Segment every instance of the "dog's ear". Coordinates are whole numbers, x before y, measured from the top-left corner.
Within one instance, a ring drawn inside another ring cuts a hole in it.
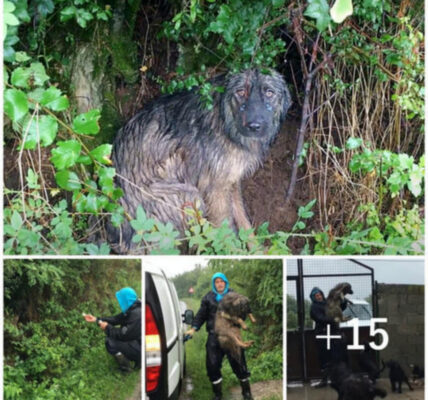
[[[291,96],[291,95],[287,86],[285,84],[283,95],[283,106],[281,112],[280,118],[281,122],[285,119],[287,113],[292,103]]]

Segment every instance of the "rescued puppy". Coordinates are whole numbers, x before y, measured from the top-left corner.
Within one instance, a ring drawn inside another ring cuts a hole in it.
[[[345,297],[348,294],[353,294],[352,288],[350,284],[346,282],[337,284],[333,289],[331,289],[328,296],[326,300],[327,305],[326,310],[326,315],[334,320],[338,324],[352,319],[352,317],[344,317],[342,312],[341,305],[344,301],[353,304],[350,300]]]
[[[385,363],[382,361],[384,368],[387,367],[390,369],[389,376],[391,384],[392,392],[403,393],[401,388],[403,381],[408,385],[410,390],[413,390],[405,373],[400,365],[397,361],[393,360],[389,360],[389,361]]]
[[[368,345],[367,341],[364,345],[364,349],[359,353],[358,358],[359,365],[363,372],[367,372],[370,380],[375,384],[380,375],[380,370],[375,361],[374,360],[375,356],[374,354],[374,350]]]
[[[221,348],[230,353],[232,357],[241,362],[242,349],[250,346],[255,342],[252,340],[246,342],[242,341],[240,329],[248,330],[248,328],[244,321],[250,313],[249,299],[247,297],[235,292],[229,292],[221,300],[217,309],[215,321],[215,331]],[[251,316],[249,317],[255,321]]]
[[[342,362],[333,364],[330,368],[331,387],[338,392],[338,400],[373,400],[377,396],[384,398],[387,394],[385,390],[378,388],[376,388],[372,381],[363,376],[353,373],[345,363]]]

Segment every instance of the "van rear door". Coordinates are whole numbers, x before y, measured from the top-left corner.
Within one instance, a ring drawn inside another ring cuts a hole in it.
[[[181,320],[177,320],[176,305],[173,300],[168,282],[165,276],[163,275],[152,274],[153,280],[160,302],[163,318],[165,337],[165,345],[167,361],[166,363],[167,367],[168,399],[172,397],[178,396],[180,382],[181,380],[180,357],[180,328]]]

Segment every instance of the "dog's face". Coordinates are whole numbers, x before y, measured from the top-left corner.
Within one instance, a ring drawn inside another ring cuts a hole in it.
[[[221,302],[223,307],[225,311],[231,315],[235,316],[246,317],[250,311],[250,305],[249,300],[247,297],[234,292],[231,292],[224,296]]]
[[[344,295],[349,294],[353,294],[352,286],[349,283],[345,284],[345,285],[343,289],[343,293]]]
[[[270,71],[270,74],[263,74],[257,70],[248,70],[239,74],[231,75],[226,82],[226,92],[223,101],[223,108],[226,130],[234,139],[239,141],[240,137],[269,142],[276,134],[283,119],[284,119],[288,109],[291,104],[291,97],[284,81],[281,75],[274,71]]]

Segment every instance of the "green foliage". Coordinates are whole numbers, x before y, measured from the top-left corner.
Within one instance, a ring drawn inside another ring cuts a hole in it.
[[[80,260],[76,261],[62,260],[7,260],[4,264],[4,292],[5,300],[4,329],[4,396],[6,400],[18,399],[56,399],[60,398],[81,399],[127,398],[139,380],[139,374],[135,373],[125,376],[117,371],[116,362],[105,352],[104,333],[94,324],[86,323],[81,316],[82,312],[90,312],[98,316],[117,314],[119,310],[114,294],[120,287],[131,286],[141,295],[141,269],[139,261]]]
[[[10,75],[10,89],[5,90],[5,113],[13,121],[13,129],[21,136],[23,149],[31,150],[51,146],[51,162],[55,169],[55,179],[58,186],[66,191],[72,192],[72,206],[81,214],[98,214],[105,211],[114,215],[113,222],[118,225],[123,219],[123,210],[116,202],[122,194],[120,189],[115,188],[113,182],[115,171],[110,165],[109,156],[112,148],[110,144],[104,144],[90,150],[82,139],[83,135],[96,135],[100,130],[98,122],[100,117],[99,110],[93,110],[76,116],[72,115],[67,97],[57,88],[48,84],[49,78],[43,65],[39,62],[15,68]],[[67,203],[62,200],[52,206],[48,198],[42,194],[40,186],[33,186],[42,178],[32,170],[27,170],[27,183],[30,179],[33,184],[26,193],[22,186],[21,196],[14,198],[10,207],[5,210],[5,222],[4,229],[6,236],[5,252],[9,254],[13,253],[22,254],[45,252],[49,253],[80,254],[85,251],[86,245],[81,245],[74,239],[72,226],[73,222],[73,215],[69,213]],[[39,223],[42,214],[49,220],[43,225]],[[97,252],[106,254],[106,245]],[[59,140],[59,135],[65,136],[70,140]],[[72,120],[71,126],[66,122],[71,116]],[[90,252],[94,254],[93,244]],[[59,240],[51,241],[52,237]]]
[[[177,42],[181,50],[181,56],[178,62],[176,70],[178,78],[171,81],[168,86],[164,84],[164,90],[172,91],[202,85],[201,93],[209,104],[209,92],[212,88],[204,83],[208,75],[208,70],[213,67],[221,70],[237,71],[256,66],[265,68],[274,66],[277,57],[285,52],[285,42],[277,38],[275,34],[279,25],[286,23],[286,17],[283,11],[283,1],[271,0],[259,0],[248,3],[241,0],[233,0],[226,3],[212,1],[208,2],[193,0],[186,7],[177,12],[171,21],[164,23],[163,35],[169,39]],[[201,65],[200,59],[205,60]]]
[[[423,190],[423,183],[425,167],[425,156],[421,157],[418,163],[414,163],[414,158],[406,154],[397,154],[387,150],[371,150],[365,147],[361,152],[354,154],[350,161],[349,168],[352,173],[373,174],[381,179],[381,185],[387,184],[386,188],[381,186],[380,191],[389,192],[392,198],[396,197],[402,189],[406,187],[416,197],[422,196]]]
[[[309,0],[307,9],[305,11],[304,15],[314,19],[316,19],[316,25],[317,29],[321,32],[325,30],[329,26],[331,19],[329,13],[330,8],[326,0]]]

